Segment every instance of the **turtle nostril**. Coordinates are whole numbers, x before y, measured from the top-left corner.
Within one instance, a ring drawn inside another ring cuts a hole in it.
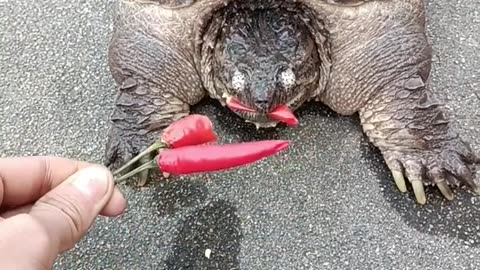
[[[255,103],[256,107],[257,107],[261,109],[265,109],[268,105],[268,100],[261,99],[259,100],[255,100]]]

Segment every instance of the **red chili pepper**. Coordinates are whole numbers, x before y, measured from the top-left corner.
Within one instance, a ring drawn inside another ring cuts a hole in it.
[[[217,135],[213,132],[213,125],[209,118],[205,116],[192,114],[173,123],[164,130],[161,137],[161,141],[166,144],[170,148],[176,148],[185,146],[190,145],[195,145],[218,141]]]
[[[181,149],[174,149],[162,151],[157,158],[157,162],[161,171],[174,174],[187,174],[201,172],[212,172],[249,164],[263,158],[274,154],[287,148],[289,141],[271,140],[225,145],[206,145],[185,147]]]
[[[289,144],[289,141],[275,140],[262,141],[225,145],[206,145],[188,146],[181,148],[162,150],[159,155],[149,163],[147,163],[117,179],[117,181],[121,181],[138,173],[146,169],[156,168],[165,173],[180,174],[188,174],[204,172],[211,172],[223,170],[249,164],[275,154],[287,148]]]
[[[193,114],[176,121],[171,124],[163,131],[160,139],[132,159],[120,168],[114,172],[114,176],[127,168],[145,156],[151,153],[167,147],[176,148],[188,145],[197,145],[217,141],[217,136],[213,130],[213,125],[208,117],[200,115]]]
[[[283,122],[290,126],[297,126],[299,122],[298,121],[298,120],[290,109],[286,105],[282,105],[278,107],[268,115],[273,119],[278,121]]]

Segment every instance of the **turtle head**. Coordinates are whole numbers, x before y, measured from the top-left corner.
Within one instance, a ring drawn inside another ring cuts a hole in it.
[[[318,85],[319,75],[319,58],[314,40],[305,26],[293,14],[284,10],[269,9],[265,10],[239,10],[233,16],[228,16],[224,24],[220,38],[215,50],[215,65],[216,87],[222,89],[225,102],[233,111],[248,121],[253,122],[261,127],[275,126],[278,121],[273,121],[269,114],[280,107],[287,108],[292,111],[296,109],[311,97],[312,93]]]

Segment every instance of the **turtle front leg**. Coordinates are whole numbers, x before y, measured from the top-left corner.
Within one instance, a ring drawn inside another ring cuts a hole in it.
[[[173,122],[189,114],[191,106],[199,102],[206,95],[201,80],[195,68],[192,54],[189,51],[190,42],[180,42],[174,38],[177,34],[174,30],[180,31],[182,25],[176,21],[166,21],[161,17],[164,13],[155,5],[134,5],[130,1],[120,3],[116,18],[108,55],[110,70],[112,75],[119,87],[111,120],[111,126],[105,152],[105,165],[115,170],[121,167],[144,150],[158,139],[164,128]],[[144,185],[149,172],[147,172],[142,174],[139,182],[140,186]],[[144,164],[146,160],[140,160],[134,167]]]
[[[333,25],[330,29],[331,56],[332,62],[328,88],[320,95],[321,100],[335,111],[344,115],[351,115],[358,112],[365,132],[371,142],[380,149],[400,191],[407,192],[407,182],[410,182],[418,202],[422,204],[426,203],[424,185],[436,185],[444,196],[451,201],[454,197],[450,185],[465,185],[479,194],[480,190],[474,180],[476,165],[479,160],[467,143],[462,140],[446,115],[441,103],[436,101],[429,84],[431,70],[432,50],[425,33],[425,19],[422,1],[373,1],[347,13],[348,9],[326,6],[329,11],[328,16]]]
[[[115,107],[111,119],[111,125],[108,136],[105,157],[105,164],[113,170],[120,168],[120,167],[149,146],[159,138],[163,129],[173,122],[189,114],[189,104],[172,95],[167,95],[152,85],[139,84],[132,78],[128,78],[121,87],[115,101]],[[149,171],[145,171],[140,177],[138,184],[140,186],[145,186]],[[155,156],[146,156],[135,165],[138,166],[152,159]]]
[[[447,200],[454,200],[454,195],[449,185],[465,185],[479,195],[480,189],[474,181],[475,173],[475,164],[480,162],[480,158],[473,153],[469,145],[461,139],[458,133],[451,125],[450,121],[445,114],[441,103],[437,101],[423,78],[418,74],[412,74],[376,94],[360,111],[360,116],[363,128],[369,138],[381,151],[392,174],[398,188],[402,193],[407,191],[405,177],[410,182],[418,202],[425,205],[426,199],[423,185],[436,185]]]

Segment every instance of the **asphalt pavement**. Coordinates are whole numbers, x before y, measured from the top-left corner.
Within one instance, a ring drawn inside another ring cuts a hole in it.
[[[55,269],[390,269],[480,269],[480,199],[463,192],[457,192],[457,199],[450,203],[445,202],[436,190],[428,189],[428,204],[422,208],[416,205],[412,194],[398,194],[379,152],[368,143],[356,118],[340,117],[323,107],[308,105],[298,112],[301,125],[298,129],[281,128],[273,132],[257,131],[214,102],[204,102],[194,109],[211,117],[223,142],[246,141],[269,138],[289,139],[295,143],[286,152],[251,166],[223,173],[178,178],[170,182],[154,182],[141,189],[131,186],[122,187],[129,203],[127,212],[117,219],[100,218],[87,236],[72,250],[59,258]],[[58,155],[101,163],[105,144],[108,120],[112,108],[115,89],[106,64],[106,52],[111,30],[111,6],[114,0],[52,1],[0,0],[0,155],[4,157],[20,155]],[[469,141],[475,150],[480,151],[480,1],[438,0],[428,5],[429,35],[434,48],[433,85],[436,92],[448,105],[465,140]],[[205,255],[206,250],[212,251],[209,257]]]

